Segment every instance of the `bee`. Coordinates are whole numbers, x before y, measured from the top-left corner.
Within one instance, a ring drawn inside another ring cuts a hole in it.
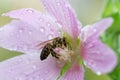
[[[39,45],[43,45],[44,43],[44,46],[41,52],[40,56],[40,60],[45,60],[49,55],[50,54],[54,57],[58,59],[59,59],[60,55],[55,52],[54,50],[55,48],[59,48],[63,49],[66,48],[71,49],[71,47],[69,43],[68,42],[65,37],[60,38],[62,37],[56,37],[56,38],[49,40],[39,44]]]

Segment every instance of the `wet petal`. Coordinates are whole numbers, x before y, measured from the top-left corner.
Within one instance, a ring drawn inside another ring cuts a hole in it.
[[[106,45],[102,43],[98,40],[95,40],[90,43],[84,44],[86,43],[82,44],[82,52],[81,52],[86,66],[91,69],[96,73],[98,74],[107,73],[113,70],[117,63],[117,57],[112,49],[111,49]]]
[[[94,39],[99,37],[101,33],[107,29],[109,26],[110,28],[111,23],[112,25],[113,19],[111,18],[106,18],[104,19],[103,19],[99,21],[92,25],[88,25],[84,27],[81,31],[80,38],[83,42],[91,41],[94,40]]]
[[[60,68],[56,66],[56,64],[55,60],[52,59],[54,58],[50,58],[50,57],[43,61],[40,61],[38,53],[37,55],[32,55],[24,54],[26,55],[22,55],[8,60],[3,62],[0,62],[0,80],[56,80],[56,78],[57,78],[59,74]]]
[[[78,64],[73,64],[71,67],[65,74],[62,78],[61,80],[84,80],[84,71],[82,67]]]
[[[31,13],[26,13],[28,12],[26,11],[30,9],[21,9],[21,10],[12,11],[8,13],[7,13],[3,15],[9,16],[15,18],[19,18],[22,20],[15,20],[1,28],[0,29],[0,47],[1,47],[14,50],[16,51],[20,51],[28,53],[34,53],[39,52],[38,48],[36,48],[36,45],[42,42],[46,41],[55,37],[59,36],[60,34],[56,25],[51,19],[46,16],[41,14],[38,12],[33,10],[33,12]],[[24,13],[24,15],[21,14]]]
[[[45,8],[48,12],[49,13],[54,17],[56,18],[57,22],[61,25],[65,32],[66,32],[72,37],[77,38],[79,33],[79,31],[78,26],[80,29],[81,25],[78,21],[75,14],[68,1],[69,0],[42,0],[43,4],[44,4]]]
[[[26,22],[30,24],[33,24],[38,26],[42,26],[43,24],[48,27],[54,26],[53,25],[53,24],[55,21],[53,18],[48,15],[42,13],[34,9],[30,8],[24,8],[22,9],[14,10],[7,13],[4,13],[3,16],[10,16],[8,17],[19,19]]]

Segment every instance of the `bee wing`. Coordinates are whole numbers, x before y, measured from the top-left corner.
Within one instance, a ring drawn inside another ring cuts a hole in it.
[[[36,45],[39,49],[43,48],[46,44],[51,43],[53,43],[51,42],[55,39],[50,39],[52,40],[45,41],[40,43]]]

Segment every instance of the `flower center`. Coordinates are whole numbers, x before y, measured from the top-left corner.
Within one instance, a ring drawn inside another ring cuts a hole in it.
[[[56,57],[56,61],[58,65],[63,65],[67,63],[73,64],[77,59],[78,61],[79,56],[80,58],[80,52],[79,54],[80,51],[79,46],[80,48],[79,41],[71,41],[73,40],[69,41],[67,39],[68,43],[68,46],[72,47],[70,48],[67,47],[63,48],[57,48],[53,50],[58,54],[59,58],[57,59]],[[69,46],[69,44],[70,44],[70,45]]]

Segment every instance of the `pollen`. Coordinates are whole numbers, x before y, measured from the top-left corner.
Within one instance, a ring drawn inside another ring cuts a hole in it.
[[[58,57],[60,58],[56,59],[57,64],[63,64],[68,62],[71,63],[72,61],[73,56],[74,58],[74,51],[70,50],[66,49],[68,48],[63,49],[59,48],[59,50],[57,49],[58,52],[56,53],[60,56]]]

